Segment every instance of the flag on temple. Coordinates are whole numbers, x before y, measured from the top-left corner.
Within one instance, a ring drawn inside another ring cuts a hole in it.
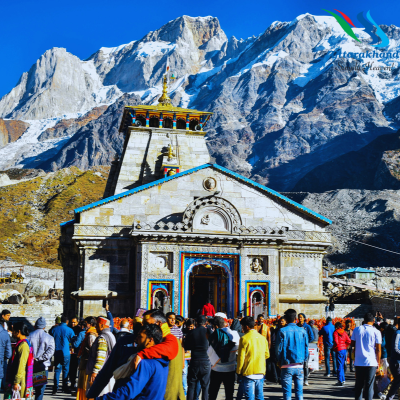
[[[169,58],[167,56],[167,58],[166,70],[167,74],[170,68],[169,62]]]

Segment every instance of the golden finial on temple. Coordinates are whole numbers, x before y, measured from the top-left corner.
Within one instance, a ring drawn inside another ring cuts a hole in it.
[[[159,104],[164,105],[172,105],[170,97],[168,95],[168,90],[167,77],[168,76],[164,75],[163,80],[163,88],[161,97],[159,99]]]

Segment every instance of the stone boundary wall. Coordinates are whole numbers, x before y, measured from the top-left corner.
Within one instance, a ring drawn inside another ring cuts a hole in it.
[[[357,319],[362,318],[364,317],[365,313],[373,311],[372,310],[372,305],[368,304],[335,304],[335,317],[344,318],[353,318]]]
[[[41,316],[45,318],[47,323],[46,330],[47,332],[54,324],[56,317],[61,315],[63,311],[63,305],[52,305],[52,306],[40,304],[20,305],[9,304],[5,304],[1,306],[1,310],[6,309],[11,311],[11,322],[14,323],[18,321],[23,321],[28,322],[29,328],[32,329],[37,319]]]
[[[378,311],[380,311],[386,319],[387,318],[392,319],[395,313],[394,306],[394,301],[392,297],[392,299],[388,298],[373,297],[371,300],[372,306],[372,310],[374,314]],[[397,316],[400,316],[400,300],[396,300],[396,312]]]

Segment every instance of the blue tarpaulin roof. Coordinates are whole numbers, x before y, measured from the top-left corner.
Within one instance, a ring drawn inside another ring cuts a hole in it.
[[[334,274],[331,276],[338,276],[347,274],[352,273],[358,272],[361,273],[375,273],[375,271],[372,271],[364,268],[358,267],[356,268],[348,269]]]

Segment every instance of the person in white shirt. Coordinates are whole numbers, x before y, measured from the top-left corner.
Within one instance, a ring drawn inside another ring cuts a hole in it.
[[[226,314],[218,313],[221,316],[216,316],[213,320],[214,331],[209,338],[210,346],[207,352],[211,362],[211,373],[209,391],[209,400],[216,400],[218,395],[219,390],[222,382],[224,385],[226,399],[233,399],[235,379],[236,361],[236,355],[239,345],[240,338],[238,332],[232,330],[228,327]]]
[[[375,319],[372,313],[367,313],[364,317],[364,324],[361,326],[354,329],[351,339],[351,345],[355,350],[355,359],[354,363],[356,371],[355,400],[362,400],[363,396],[363,391],[367,390],[363,397],[367,400],[372,400],[374,393],[374,383],[376,370],[379,365],[381,356],[381,346],[382,340],[381,333],[373,326]]]

